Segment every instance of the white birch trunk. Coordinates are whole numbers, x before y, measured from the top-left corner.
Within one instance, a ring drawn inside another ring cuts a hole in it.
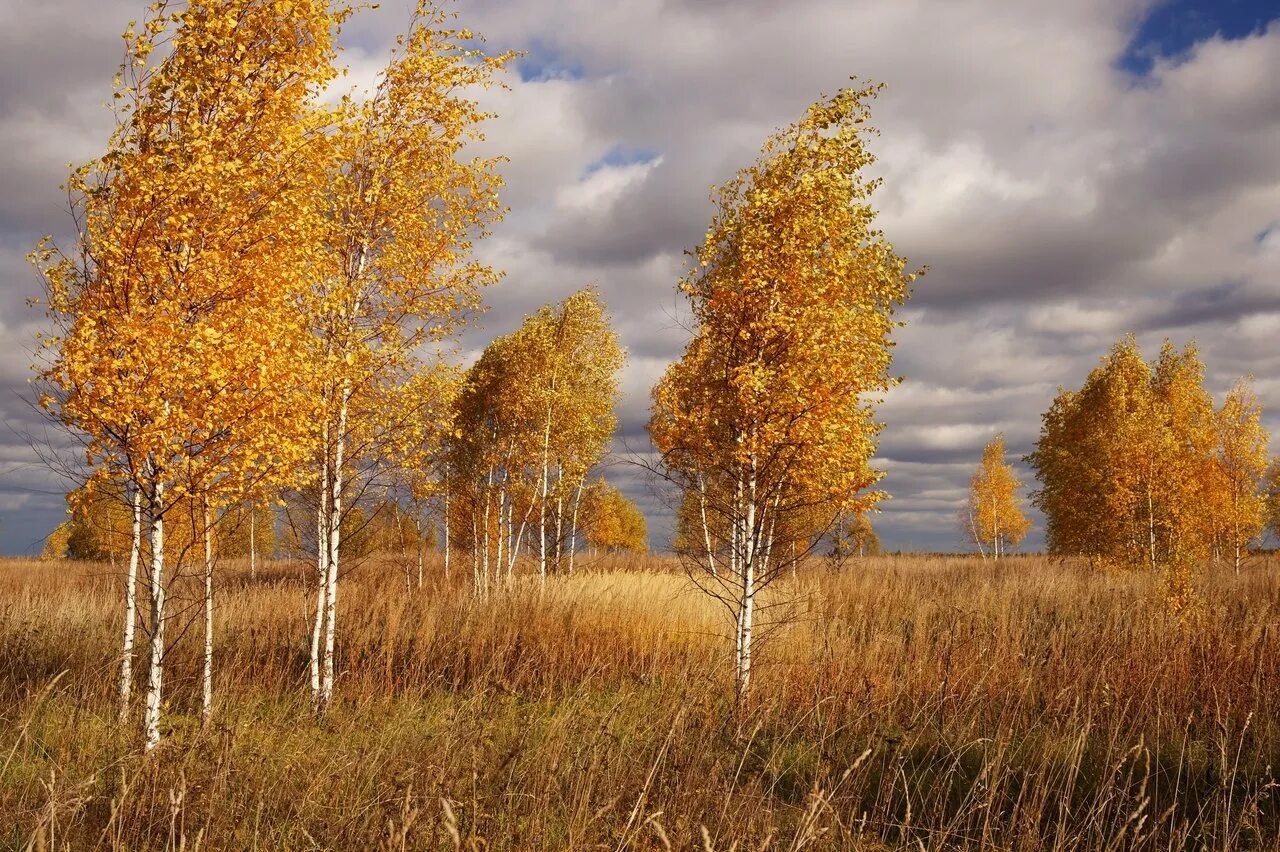
[[[573,574],[574,564],[577,547],[579,510],[581,497],[583,490],[585,476],[577,483],[571,518],[571,528],[569,542],[568,573]]]
[[[704,537],[704,544],[707,556],[709,570],[713,577],[718,577],[718,573],[714,555],[706,509],[705,481],[700,471],[697,478],[699,493],[701,521]]]
[[[213,684],[213,638],[214,634],[213,589],[213,563],[212,532],[208,502],[206,498],[203,503],[204,575],[204,650],[202,680],[202,704],[201,715],[202,723],[207,725],[211,718],[212,712]]]
[[[744,546],[742,561],[742,595],[740,603],[739,650],[737,677],[737,697],[740,705],[746,698],[750,685],[752,657],[753,622],[757,552],[756,484],[755,461],[753,457],[752,469],[747,485],[746,511],[742,523],[741,539]]]
[[[159,726],[162,704],[162,695],[166,612],[164,566],[164,527],[163,510],[164,486],[152,467],[152,480],[148,511],[149,533],[151,548],[150,593],[150,614],[151,642],[147,691],[145,699],[143,725],[145,751],[152,751],[160,740]]]
[[[443,541],[444,554],[443,556],[445,580],[447,584],[450,576],[450,509],[449,490],[447,484],[444,493]]]
[[[329,548],[328,568],[326,580],[325,621],[325,641],[321,682],[320,700],[321,712],[327,710],[332,698],[334,683],[334,654],[336,630],[336,608],[340,555],[342,506],[346,436],[350,398],[352,392],[349,381],[344,381],[338,416],[332,476],[332,491],[330,499]]]
[[[130,504],[132,521],[130,554],[125,587],[125,612],[123,630],[121,665],[119,687],[119,720],[123,723],[128,719],[132,688],[134,651],[138,605],[137,586],[141,547],[141,491],[136,484],[131,487]]]
[[[998,524],[998,514],[996,501],[994,495],[992,498],[992,525],[993,539],[992,543],[993,553],[993,559],[998,561],[1000,554]]]
[[[495,575],[500,577],[504,564],[504,545],[509,538],[509,525],[506,518],[506,483],[504,478],[503,483],[499,486],[498,493],[497,526],[497,539],[495,545]]]
[[[473,587],[474,593],[478,595],[481,593],[480,554],[478,547],[480,542],[479,537],[479,531],[477,525],[477,513],[473,508],[471,514],[472,524],[472,543],[471,547],[473,574]]]
[[[424,564],[423,545],[422,519],[420,513],[422,508],[418,508],[415,517],[415,532],[417,583],[417,589],[420,590],[423,585]]]
[[[321,646],[326,609],[329,548],[328,520],[329,468],[329,429],[326,421],[323,432],[321,476],[317,496],[317,562],[316,605],[310,644],[310,678],[313,712],[321,712]]]
[[[547,570],[547,544],[546,539],[549,466],[550,410],[549,408],[544,428],[539,507],[539,575],[541,580],[545,582]]]
[[[754,560],[747,560],[744,567],[742,583],[743,593],[740,620],[740,649],[737,676],[737,697],[740,704],[746,699],[749,690],[752,671],[752,657],[753,623],[755,588],[755,569]]]
[[[507,503],[507,529],[508,533],[507,546],[507,580],[509,584],[514,582],[514,569],[520,548],[520,544],[529,515],[527,512],[518,531],[514,529],[514,497]]]
[[[482,594],[487,595],[489,585],[490,563],[490,536],[491,500],[493,477],[493,471],[492,466],[489,470],[487,485],[485,491],[485,499],[483,519],[483,530],[484,534],[483,547],[482,576]]]
[[[527,527],[532,511],[532,504],[522,518],[522,522],[511,541],[506,569],[508,581],[512,582],[514,578],[514,567],[517,561],[523,539],[524,532]],[[513,526],[513,520],[511,516],[513,509],[513,502],[508,504],[508,527]]]
[[[971,533],[975,543],[978,547],[980,552],[981,558],[985,561],[987,555],[980,536],[972,509],[968,509],[968,515]]]
[[[557,574],[561,574],[562,564],[563,540],[563,518],[564,512],[562,486],[562,474],[558,477],[557,490],[557,497],[555,513],[555,527],[556,531],[555,540],[554,569]]]
[[[250,556],[250,572],[251,580],[256,580],[256,506],[250,504],[249,544]]]

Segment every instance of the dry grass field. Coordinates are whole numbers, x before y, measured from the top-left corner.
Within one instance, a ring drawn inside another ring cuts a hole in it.
[[[1209,569],[1197,613],[1181,622],[1166,614],[1157,577],[1099,572],[1034,556],[1001,561],[902,556],[853,561],[839,574],[816,562],[778,592],[796,600],[798,618],[763,647],[752,705],[734,715],[728,644],[719,612],[664,560],[599,562],[574,577],[522,582],[484,601],[473,599],[463,576],[445,584],[436,565],[422,590],[407,591],[397,565],[368,562],[345,579],[340,605],[338,704],[327,718],[311,719],[306,691],[306,566],[274,562],[253,581],[239,565],[225,570],[219,598],[216,719],[207,729],[198,724],[200,650],[195,606],[175,605],[175,624],[194,623],[171,652],[167,740],[153,757],[141,756],[136,729],[116,725],[114,702],[119,581],[106,565],[0,561],[0,849],[913,849],[1276,849],[1280,819],[1280,563],[1257,560],[1241,574]]]

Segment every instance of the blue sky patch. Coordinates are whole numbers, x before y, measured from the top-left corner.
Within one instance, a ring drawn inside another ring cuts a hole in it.
[[[642,163],[648,163],[658,158],[660,152],[642,147],[634,147],[622,145],[615,145],[607,151],[604,155],[589,163],[584,170],[584,177],[588,176],[605,167],[622,167]]]
[[[1136,32],[1118,62],[1119,67],[1139,77],[1150,73],[1156,59],[1182,55],[1199,42],[1219,34],[1228,39],[1240,39],[1265,29],[1268,23],[1280,17],[1280,4],[1273,0],[1165,0],[1151,7],[1138,25]]]
[[[541,82],[554,79],[578,80],[584,76],[585,71],[581,63],[564,56],[561,52],[539,41],[535,40],[522,48],[526,53],[516,62],[516,68],[522,82]]]

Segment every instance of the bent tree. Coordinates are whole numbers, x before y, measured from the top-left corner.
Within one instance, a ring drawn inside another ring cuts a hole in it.
[[[658,474],[684,492],[702,529],[683,553],[691,578],[726,607],[734,624],[736,695],[741,703],[750,687],[758,595],[807,553],[843,512],[866,510],[883,496],[866,490],[884,475],[869,465],[880,426],[873,420],[877,398],[895,382],[889,375],[895,309],[906,301],[914,274],[874,224],[870,197],[880,183],[861,174],[874,160],[865,143],[870,102],[879,86],[843,90],[812,105],[801,120],[769,138],[758,160],[717,191],[718,210],[697,253],[697,265],[678,286],[690,303],[695,335],[655,388],[649,430],[660,456]]]

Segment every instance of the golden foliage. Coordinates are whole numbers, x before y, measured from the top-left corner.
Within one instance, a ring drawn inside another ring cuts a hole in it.
[[[78,252],[66,256],[46,242],[32,256],[47,280],[50,312],[62,332],[44,341],[51,359],[40,375],[50,388],[41,401],[61,421],[87,435],[87,461],[104,476],[123,476],[154,494],[157,482],[167,484],[169,502],[193,493],[228,500],[300,458],[300,432],[309,422],[310,396],[298,391],[311,335],[295,308],[314,261],[314,233],[308,229],[317,185],[315,162],[316,119],[309,105],[334,75],[331,37],[340,17],[322,0],[192,0],[178,13],[159,3],[143,26],[126,34],[127,60],[117,81],[118,124],[105,155],[73,172],[68,186],[82,227]],[[161,39],[170,48],[158,64],[151,61]]]
[[[980,549],[989,548],[996,559],[1010,546],[1016,546],[1030,530],[1032,524],[1022,511],[1017,493],[1021,485],[1012,468],[1005,460],[1005,443],[1003,435],[999,433],[984,447],[981,463],[971,479],[968,503],[964,520],[966,531]]]
[[[872,419],[876,398],[896,381],[889,375],[894,315],[915,276],[873,223],[876,215],[868,200],[879,183],[861,176],[874,159],[865,144],[869,104],[879,87],[844,90],[811,106],[803,118],[767,140],[759,160],[719,189],[717,213],[697,254],[698,265],[679,286],[691,303],[696,335],[654,389],[650,433],[668,474],[702,496],[699,501],[729,529],[743,517],[742,499],[759,507],[750,538],[785,532],[770,521],[822,509],[827,527],[840,511],[866,509],[884,495],[865,491],[883,476],[869,465],[880,426]],[[794,524],[793,538],[813,525]]]
[[[587,474],[603,457],[615,429],[619,371],[625,357],[598,291],[589,287],[526,318],[518,330],[489,344],[467,374],[455,408],[454,434],[448,460],[454,528],[461,548],[476,555],[496,547],[497,538],[509,539],[517,549],[528,534],[544,549],[550,537],[557,562],[576,540],[574,517]]]
[[[582,501],[582,525],[588,546],[599,551],[644,554],[648,552],[648,533],[645,518],[639,507],[616,488],[602,479],[595,479],[586,487]]]
[[[1257,401],[1244,383],[1233,388],[1218,411],[1204,388],[1204,367],[1193,344],[1179,352],[1167,341],[1153,365],[1145,363],[1132,335],[1118,342],[1077,392],[1062,390],[1045,416],[1037,450],[1028,457],[1042,485],[1032,499],[1047,517],[1047,542],[1052,553],[1088,556],[1100,564],[1144,565],[1182,576],[1198,561],[1228,552],[1238,559],[1262,531],[1265,500],[1262,490],[1267,441]],[[1184,579],[1171,583],[1170,600],[1182,601],[1191,585]]]

